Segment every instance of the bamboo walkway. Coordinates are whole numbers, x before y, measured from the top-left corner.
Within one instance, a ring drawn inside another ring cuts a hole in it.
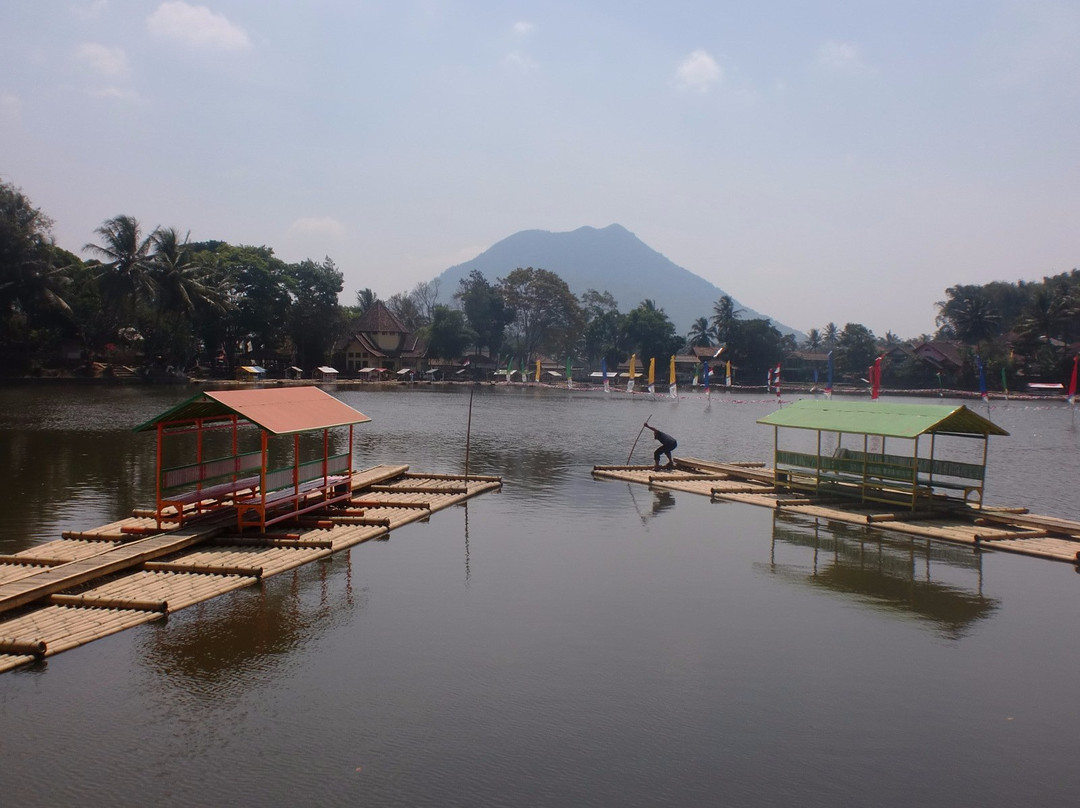
[[[237,535],[232,508],[187,524],[181,529],[158,531],[155,518],[140,514],[85,532],[66,532],[63,538],[0,558],[0,672],[7,671],[238,589],[369,540],[385,537],[393,529],[427,517],[432,513],[501,486],[501,478],[410,473],[408,465],[378,466],[352,475],[353,496],[346,503],[309,514],[264,535]]]
[[[717,463],[694,458],[677,458],[675,471],[656,471],[650,466],[598,466],[593,469],[594,477],[647,485],[655,489],[687,492],[707,496],[713,499],[749,503],[811,518],[860,525],[986,550],[991,549],[1080,565],[1080,522],[1053,517],[1029,514],[1025,508],[971,507],[962,503],[943,499],[930,510],[914,511],[835,498],[819,498],[787,492],[775,493],[773,489],[773,471],[760,463]]]

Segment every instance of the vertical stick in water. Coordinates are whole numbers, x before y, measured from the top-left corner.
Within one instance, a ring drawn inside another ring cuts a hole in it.
[[[644,423],[638,435],[633,444],[627,459],[626,465],[629,465],[634,451],[639,440],[646,426],[651,418],[651,413]]]
[[[475,384],[470,390],[470,394],[468,414],[466,443],[465,456],[465,465],[464,476],[466,481],[468,481],[469,475],[469,461],[471,434],[471,421],[473,398],[475,388]]]

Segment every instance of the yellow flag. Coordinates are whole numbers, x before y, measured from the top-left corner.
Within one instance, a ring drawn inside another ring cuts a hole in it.
[[[648,383],[651,387],[654,383],[655,379],[655,358],[650,358],[649,370],[648,375]]]
[[[536,383],[541,381],[541,363],[538,358],[536,362],[535,379]]]
[[[675,355],[672,355],[670,361],[670,369],[669,377],[670,379],[669,384],[674,385],[676,381]]]

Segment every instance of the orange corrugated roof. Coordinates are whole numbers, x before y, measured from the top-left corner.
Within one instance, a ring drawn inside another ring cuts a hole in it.
[[[190,421],[196,418],[209,419],[235,414],[274,434],[286,434],[342,426],[370,421],[369,417],[318,388],[311,386],[203,392],[138,427],[137,432],[155,427],[159,423]]]

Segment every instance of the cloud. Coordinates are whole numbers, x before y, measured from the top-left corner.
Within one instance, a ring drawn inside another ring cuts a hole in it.
[[[706,92],[711,85],[718,83],[723,79],[723,70],[706,50],[698,49],[689,54],[679,65],[676,72],[676,78],[679,85],[685,89],[695,90],[701,92]]]
[[[133,101],[138,100],[139,96],[135,91],[113,86],[108,86],[90,90],[86,93],[92,98],[113,99],[123,101]]]
[[[7,93],[0,93],[0,121],[16,121],[21,120],[22,103],[20,98],[15,95]]]
[[[119,48],[110,48],[97,43],[84,43],[76,49],[75,56],[79,62],[102,76],[116,77],[125,75],[128,71],[128,64],[124,51]]]
[[[252,43],[244,29],[230,22],[225,16],[215,13],[205,6],[191,5],[181,0],[162,3],[147,19],[147,26],[152,34],[196,47],[229,51],[242,51],[251,47]]]
[[[516,21],[512,28],[514,34],[522,36],[530,34],[535,29],[535,25],[531,22],[525,21]]]
[[[74,11],[77,16],[85,20],[92,20],[100,18],[108,4],[108,0],[94,0],[88,4],[74,7]]]
[[[838,72],[853,74],[859,74],[873,72],[863,59],[859,47],[853,43],[830,40],[824,43],[819,47],[816,58],[816,64],[826,69]]]
[[[539,67],[538,63],[526,54],[519,51],[510,51],[505,58],[506,62],[516,68],[523,70],[535,70]]]
[[[343,237],[346,232],[345,226],[339,221],[331,217],[302,217],[292,222],[288,227],[286,233],[292,239],[305,239],[309,237],[315,237],[337,239]]]

